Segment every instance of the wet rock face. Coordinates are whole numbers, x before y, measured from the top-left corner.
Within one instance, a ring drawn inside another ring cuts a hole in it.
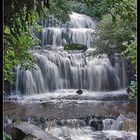
[[[103,124],[102,120],[101,120],[94,119],[90,121],[90,125],[93,129],[94,127],[94,130],[99,130],[100,132],[103,128]]]
[[[12,80],[14,84],[11,84],[8,80],[4,80],[4,90],[5,96],[9,96],[11,93],[11,92],[15,91],[15,88],[16,78],[15,75],[12,79],[12,76],[10,80]],[[16,69],[14,68],[12,68],[12,72],[16,75]]]
[[[112,115],[127,114],[130,112],[132,112],[136,113],[136,102],[134,101],[112,101],[108,102],[104,101],[88,102],[84,101],[86,102],[79,101],[79,103],[75,101],[61,101],[63,100],[55,102],[52,101],[48,101],[42,104],[40,103],[30,103],[20,104],[15,102],[7,101],[4,102],[4,116],[9,116],[10,118],[14,118],[18,116],[21,117],[27,116],[31,116],[47,118],[55,119],[57,118],[64,119],[79,118],[83,118],[87,116],[87,114],[89,114],[97,116],[107,116]]]
[[[117,55],[113,54],[109,54],[108,56],[113,67],[115,66],[115,61],[116,61],[115,57],[119,58],[118,59],[118,61],[122,61],[123,59],[125,67],[126,75],[128,82],[129,85],[131,81],[134,80],[135,80],[134,73],[135,75],[136,71],[133,64],[130,62],[131,61],[127,59],[123,57],[122,58],[120,54]]]
[[[135,75],[136,71],[134,67],[134,65],[132,65],[132,64],[128,59],[126,63],[127,63],[127,68],[126,72],[128,79],[129,85],[131,81],[134,80],[135,80],[134,73]]]
[[[4,89],[5,95],[10,95],[11,88],[11,84],[7,81],[4,81]]]

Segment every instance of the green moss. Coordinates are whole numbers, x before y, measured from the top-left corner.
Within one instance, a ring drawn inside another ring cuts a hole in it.
[[[86,51],[87,50],[87,46],[85,45],[80,44],[76,44],[72,43],[73,44],[68,44],[64,46],[64,50],[82,50]]]

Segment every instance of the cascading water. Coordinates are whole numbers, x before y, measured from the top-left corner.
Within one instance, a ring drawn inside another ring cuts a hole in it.
[[[16,92],[19,92],[23,94],[30,94],[43,93],[60,89],[86,89],[92,91],[101,91],[116,90],[124,88],[127,86],[127,78],[125,74],[125,66],[122,58],[115,56],[115,62],[113,67],[107,55],[101,55],[95,58],[91,56],[89,58],[90,53],[88,51],[84,52],[73,52],[54,50],[51,51],[47,50],[40,51],[32,50],[33,55],[36,59],[37,65],[38,70],[24,71],[17,69],[17,77]],[[42,31],[42,36],[37,35],[42,41],[42,49],[45,46],[49,46],[52,48],[58,48],[65,44],[74,43],[78,43],[86,45],[89,47],[91,42],[94,38],[93,34],[96,26],[96,22],[89,17],[88,16],[76,13],[72,13],[70,16],[70,20],[67,24],[67,29],[63,24],[62,28],[58,26],[59,27],[44,27]]]
[[[132,131],[136,131],[136,120],[128,118],[124,117],[126,116],[120,115],[116,120],[114,119],[107,119],[103,120],[103,129],[106,130],[119,130]]]
[[[88,126],[87,127],[84,121],[81,121],[77,119],[72,119],[70,120],[65,120],[65,122],[63,122],[63,120],[60,122],[65,124],[65,126],[60,126],[55,123],[47,128],[46,131],[57,137],[61,140],[93,140],[93,136],[92,132],[93,133],[92,129]]]
[[[121,115],[116,119],[106,119],[102,120],[103,128],[102,126],[102,131],[99,131],[98,128],[97,128],[96,132],[94,127],[96,123],[92,124],[92,127],[91,124],[87,125],[85,120],[76,119],[62,120],[56,120],[48,121],[46,131],[57,137],[62,140],[68,140],[66,139],[73,140],[119,140],[117,139],[126,140],[136,140],[136,134],[135,130],[136,126],[136,121],[131,119],[129,119],[122,115]],[[97,119],[94,119],[94,122],[98,122]],[[89,122],[93,121],[92,118]],[[133,122],[133,126],[132,124]]]
[[[46,46],[51,45],[51,47],[57,47],[62,46],[66,44],[73,43],[78,43],[83,44],[89,47],[90,47],[90,44],[94,36],[96,24],[96,21],[94,21],[89,17],[88,16],[76,13],[73,12],[70,16],[70,21],[62,26],[62,27],[50,25],[47,24],[47,27],[44,27],[44,28],[41,35],[38,35],[37,33],[38,39],[39,37],[42,41],[42,45],[44,46],[45,44]],[[47,20],[46,22],[48,22]]]
[[[42,93],[49,91],[53,91],[59,89],[87,89],[91,91],[114,90],[125,88],[126,81],[126,77],[123,73],[123,68],[124,66],[119,65],[117,60],[113,68],[109,58],[105,55],[103,55],[99,58],[86,58],[84,54],[82,53],[71,54],[67,52],[58,51],[56,52],[50,51],[46,51],[42,53],[40,52],[34,52],[33,55],[35,56],[37,63],[38,70],[26,71],[17,70],[17,74],[19,78],[18,81],[20,81],[18,85],[18,91],[20,91],[23,93],[29,94]]]

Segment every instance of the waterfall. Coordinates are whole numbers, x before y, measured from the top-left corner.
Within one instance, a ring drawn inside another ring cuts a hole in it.
[[[38,116],[42,113],[43,119],[43,123],[38,123],[37,119],[32,117],[27,118],[29,123],[33,123],[34,119],[36,120],[37,124],[51,134],[61,140],[119,140],[117,139],[126,140],[136,140],[136,122],[135,118],[126,117],[121,115],[117,118],[113,116],[113,118],[105,118],[105,116],[99,116],[100,120],[92,116],[93,115],[104,113],[101,115],[114,112],[111,110],[115,109],[115,114],[117,109],[120,110],[117,114],[123,111],[123,107],[130,104],[125,104],[125,98],[128,102],[128,96],[125,89],[128,85],[128,82],[126,72],[126,64],[124,60],[120,55],[116,54],[113,55],[101,54],[94,56],[94,52],[96,48],[91,49],[91,44],[96,36],[95,32],[96,22],[91,17],[73,12],[70,16],[70,21],[64,24],[54,26],[46,20],[39,23],[43,26],[42,33],[34,33],[33,36],[41,39],[41,44],[37,46],[32,46],[32,50],[29,50],[34,56],[36,63],[36,69],[28,70],[24,70],[18,67],[16,69],[16,86],[15,91],[17,97],[13,96],[15,100],[23,103],[33,103],[34,108],[29,106],[28,114],[31,111]],[[67,51],[62,48],[66,44],[70,44],[72,43],[82,44],[87,46],[88,50],[83,52],[82,50]],[[83,119],[66,119],[69,118],[82,118],[80,116],[87,114],[91,116]],[[82,90],[84,94],[80,95],[75,94],[78,89]],[[5,127],[11,123],[11,120],[5,119]],[[51,114],[46,120],[44,113],[47,114]],[[121,106],[122,109],[118,109],[118,104],[124,104]],[[59,114],[63,116],[61,121]],[[38,113],[38,108],[42,110]],[[46,107],[49,113],[46,113]],[[66,112],[69,115],[65,115],[65,110]],[[52,119],[53,118],[60,118],[58,119]],[[12,99],[12,95],[9,99]],[[69,102],[71,106],[68,106]],[[83,110],[87,108],[87,111]],[[17,98],[19,94],[19,99]],[[51,118],[51,120],[47,119]]]
[[[87,89],[91,91],[107,91],[116,90],[120,89],[125,88],[124,81],[125,80],[127,79],[126,76],[122,77],[122,73],[124,72],[123,64],[119,66],[117,60],[113,67],[107,55],[102,55],[98,58],[99,57],[93,58],[87,58],[86,62],[85,63],[86,56],[82,53],[69,53],[65,51],[49,51],[47,50],[43,52],[39,52],[33,51],[33,54],[36,59],[36,61],[38,69],[36,70],[28,71],[30,70],[25,71],[18,69],[17,70],[18,81],[17,87],[17,91],[21,91],[22,94],[30,94],[43,93],[48,91],[52,91],[60,89]]]
[[[130,123],[131,129],[129,129],[129,132],[123,131],[127,129],[124,127],[120,128],[118,127],[119,125],[124,124],[125,127],[126,120],[130,120],[122,115],[121,115],[115,120],[113,119],[107,119],[103,120],[103,131],[98,131],[93,129],[95,128],[86,125],[85,120],[76,119],[62,120],[54,120],[47,122],[47,127],[45,130],[50,133],[54,136],[57,137],[62,140],[109,140],[116,140],[120,139],[125,140],[136,140],[136,134],[134,129],[135,129],[136,123],[135,121],[131,119],[131,122],[135,123],[135,125],[132,126]],[[115,131],[118,130],[120,131]],[[118,125],[116,126],[114,125]],[[116,123],[115,122],[116,120]]]
[[[107,55],[105,54],[94,57],[90,51],[80,52],[73,51],[73,52],[55,49],[51,50],[44,49],[47,47],[55,48],[59,48],[60,46],[64,46],[64,44],[75,43],[83,44],[90,47],[91,42],[94,38],[94,32],[96,25],[96,21],[90,17],[82,14],[75,13],[73,12],[70,16],[70,21],[63,25],[59,26],[52,26],[44,27],[41,34],[36,34],[42,41],[41,45],[43,50],[30,50],[34,56],[36,60],[37,70],[25,71],[21,70],[17,68],[16,88],[16,92],[27,95],[32,94],[44,93],[61,89],[86,89],[90,91],[109,91],[122,89],[127,87],[127,78],[125,73],[125,69],[124,60],[116,55],[115,56],[113,65],[111,61]],[[39,45],[34,47],[39,48]]]
[[[64,24],[60,26],[48,26],[43,28],[42,30],[42,34],[40,37],[40,34],[36,33],[36,36],[42,40],[42,47],[51,45],[53,47],[59,47],[65,45],[65,44],[74,43],[82,44],[88,46],[89,48],[92,40],[93,42],[92,38],[94,37],[95,29],[97,21],[91,19],[91,17],[81,14],[75,13],[73,12],[70,16],[70,21],[65,24]],[[48,25],[48,21],[44,21],[47,23],[44,25]]]
[[[41,36],[42,41],[42,45],[48,46],[49,45],[54,46],[52,47],[57,47],[62,46],[66,44],[73,43],[77,43],[85,45],[89,47],[90,47],[90,42],[91,44],[93,34],[91,34],[95,32],[94,31],[93,29],[83,28],[69,28],[68,30],[64,28],[58,28],[51,27],[43,29],[42,34],[42,38]]]
[[[70,19],[69,26],[71,28],[95,28],[96,24],[95,20],[93,23],[93,21],[90,17],[83,14],[79,14],[74,12],[70,15]]]
[[[126,117],[122,115],[118,115],[120,116],[115,120],[116,119],[107,119],[103,120],[103,129],[106,130],[119,130],[132,131],[136,131],[136,120],[134,120],[130,118],[126,118]]]
[[[59,138],[63,140],[85,140],[83,139],[89,140],[93,140],[92,131],[92,129],[88,126],[86,126],[85,121],[76,119],[70,119],[68,120],[61,120],[59,123],[55,120],[51,121],[48,125],[48,128],[46,128],[46,131]]]

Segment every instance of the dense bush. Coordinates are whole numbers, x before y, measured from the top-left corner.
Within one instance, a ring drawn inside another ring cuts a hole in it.
[[[94,45],[95,45],[99,48],[106,50],[104,51],[108,51],[110,50],[115,51],[113,50],[120,52],[124,51],[127,48],[121,44],[125,41],[130,41],[132,38],[132,34],[134,33],[135,23],[131,26],[127,26],[125,22],[119,17],[121,16],[116,16],[116,19],[115,24],[112,20],[112,16],[109,14],[104,16],[103,17],[103,18],[99,23],[96,28],[96,30],[98,37],[95,41]]]

